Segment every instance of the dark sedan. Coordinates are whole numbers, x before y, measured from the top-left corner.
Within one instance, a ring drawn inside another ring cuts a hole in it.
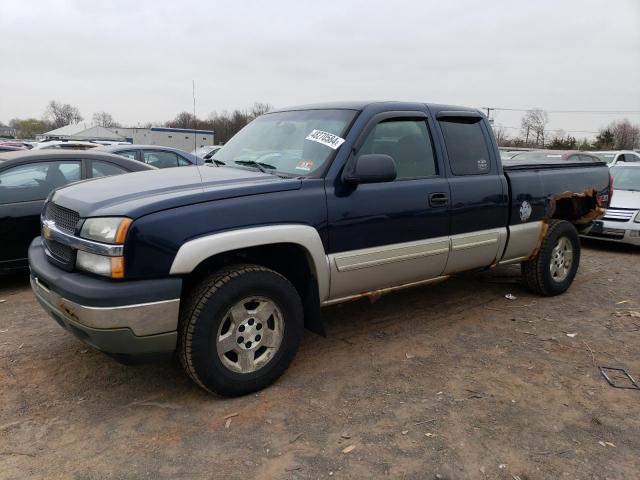
[[[137,145],[113,145],[98,147],[97,150],[112,153],[148,164],[158,168],[168,168],[186,166],[200,165],[205,164],[203,160],[195,155],[176,148],[153,145]]]
[[[0,154],[0,274],[27,267],[27,250],[31,241],[40,234],[40,223],[39,219],[43,203],[50,192],[54,189],[80,180],[121,174],[155,168],[140,162],[104,152],[64,150],[24,150]]]

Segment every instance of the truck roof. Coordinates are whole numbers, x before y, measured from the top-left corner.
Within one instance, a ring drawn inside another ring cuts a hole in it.
[[[479,110],[469,107],[422,102],[383,101],[341,101],[339,102],[327,102],[286,107],[274,110],[271,112],[279,112],[300,110],[329,109],[340,109],[361,111],[368,107],[378,107],[385,106],[392,110],[413,109],[419,109],[425,106],[433,110],[445,110],[466,111],[479,112]]]

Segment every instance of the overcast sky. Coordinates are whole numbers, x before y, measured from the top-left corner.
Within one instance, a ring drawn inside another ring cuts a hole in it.
[[[88,121],[94,111],[108,111],[123,125],[166,121],[182,110],[192,111],[192,79],[196,81],[197,116],[207,117],[212,111],[248,107],[255,101],[269,102],[277,107],[330,100],[411,100],[450,103],[480,107],[541,108],[552,110],[595,110],[640,111],[640,0],[434,1],[311,1],[296,0],[242,1],[119,1],[44,1],[0,0],[0,121],[7,122],[14,117],[41,117],[47,102],[54,99],[77,106]],[[550,128],[593,131],[613,119],[625,117],[640,124],[640,114],[601,115],[585,114],[550,114]],[[521,113],[497,112],[497,124],[519,126]]]

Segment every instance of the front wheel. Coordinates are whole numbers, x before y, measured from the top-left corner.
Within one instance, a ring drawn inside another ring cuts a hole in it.
[[[553,296],[565,292],[571,285],[576,275],[580,259],[580,243],[577,230],[570,222],[559,220],[550,220],[547,233],[536,256],[522,263],[521,267],[524,280],[529,289],[536,293],[547,296]]]
[[[272,383],[285,371],[295,355],[303,332],[303,310],[300,298],[295,288],[286,278],[274,271],[257,265],[235,265],[214,273],[202,281],[188,300],[182,313],[179,349],[179,356],[186,373],[205,390],[225,396],[244,395],[263,388]]]

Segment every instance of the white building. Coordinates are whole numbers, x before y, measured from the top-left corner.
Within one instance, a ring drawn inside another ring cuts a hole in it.
[[[136,144],[166,146],[181,149],[188,152],[206,145],[214,145],[214,132],[209,130],[201,130],[159,127],[144,128],[128,127],[121,127],[107,128],[99,126],[93,126],[80,122],[80,123],[68,125],[37,136],[37,140],[70,140],[124,142]]]
[[[13,138],[17,137],[17,131],[15,128],[7,126],[0,126],[0,137]]]
[[[161,127],[142,128],[116,127],[111,130],[116,134],[135,144],[153,145],[166,146],[181,149],[185,151],[190,151],[208,145],[214,145],[214,132],[210,130],[201,130]]]
[[[62,127],[53,130],[37,136],[37,140],[75,140],[88,141],[92,140],[105,141],[117,141],[126,142],[125,138],[104,127],[92,125],[80,122],[81,123],[72,124]]]

